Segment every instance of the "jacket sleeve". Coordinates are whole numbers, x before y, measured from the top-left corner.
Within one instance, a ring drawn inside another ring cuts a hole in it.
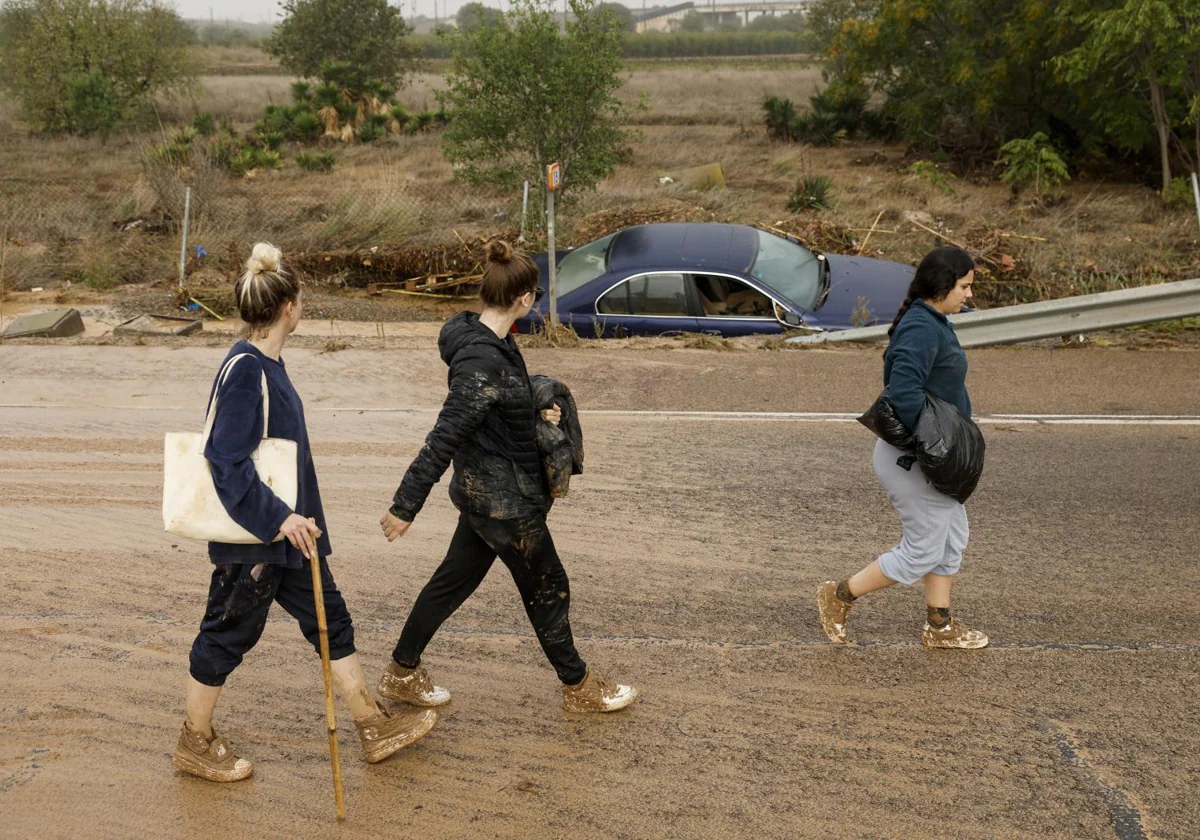
[[[910,431],[915,428],[919,415],[925,404],[925,385],[937,357],[939,347],[937,334],[923,323],[906,318],[896,330],[889,352],[893,355],[888,389],[890,400],[895,407],[898,419]]]
[[[272,541],[291,511],[285,503],[259,479],[250,455],[257,449],[263,433],[262,367],[256,358],[243,358],[235,364],[219,390],[214,425],[204,453],[210,464],[211,472],[218,497],[233,520],[267,545]]]
[[[455,359],[451,367],[449,392],[432,430],[427,437],[424,445],[408,469],[394,496],[390,513],[410,523],[420,511],[433,487],[449,467],[455,454],[482,423],[491,409],[500,399],[499,379],[482,358],[471,356]]]

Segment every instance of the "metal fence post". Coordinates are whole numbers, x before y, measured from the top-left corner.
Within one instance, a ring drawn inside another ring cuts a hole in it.
[[[191,192],[190,187],[187,187],[185,193],[185,208],[182,231],[182,237],[179,276],[179,288],[183,290],[185,275],[185,270],[187,250],[188,231],[190,218],[190,196]]]
[[[521,218],[519,241],[523,242],[525,238],[526,222],[529,198],[529,180],[524,181],[523,196],[523,200]]]
[[[559,327],[559,318],[557,310],[556,267],[555,236],[555,194],[553,190],[547,190],[547,226],[548,246],[547,250],[549,277],[548,276],[549,320],[551,327]]]
[[[1193,172],[1191,175],[1191,180],[1195,205],[1197,211],[1198,223],[1200,223],[1200,182],[1198,179],[1197,173]]]

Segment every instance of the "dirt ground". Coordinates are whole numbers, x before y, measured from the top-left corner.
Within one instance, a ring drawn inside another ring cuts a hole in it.
[[[197,428],[222,347],[179,343],[151,346],[0,345],[0,616],[0,837],[246,836],[480,838],[570,837],[641,838],[1193,838],[1200,835],[1199,621],[1192,584],[1200,532],[1200,423],[1145,424],[1134,415],[1200,415],[1196,352],[1004,349],[970,352],[972,400],[981,414],[1120,414],[1126,422],[1060,425],[1021,418],[988,418],[989,468],[970,508],[973,541],[954,599],[959,616],[991,634],[992,648],[971,653],[921,651],[922,594],[898,588],[865,598],[851,616],[851,646],[835,649],[820,633],[812,594],[818,581],[852,572],[896,541],[897,520],[870,470],[870,434],[845,417],[703,416],[645,412],[860,412],[880,383],[878,350],[731,353],[613,348],[528,351],[530,369],[566,379],[583,409],[588,463],[550,519],[573,585],[573,623],[584,658],[644,692],[634,709],[600,719],[566,714],[507,574],[497,568],[429,646],[425,662],[455,698],[430,736],[381,765],[365,765],[346,711],[338,709],[349,819],[335,826],[318,662],[287,615],[276,608],[260,644],[226,685],[216,724],[257,767],[251,780],[223,788],[181,775],[168,764],[182,718],[187,653],[203,610],[209,567],[203,546],[165,536],[160,521],[162,433]],[[434,418],[445,384],[431,335],[417,328],[402,347],[321,352],[314,346],[284,353],[305,404],[334,545],[332,567],[351,609],[370,681],[377,679],[415,596],[442,556],[455,519],[442,485],[405,539],[389,546],[375,524]]]

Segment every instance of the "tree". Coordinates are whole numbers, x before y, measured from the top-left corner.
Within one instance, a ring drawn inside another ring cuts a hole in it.
[[[601,14],[610,13],[613,17],[621,31],[628,32],[633,32],[635,29],[635,24],[634,15],[630,8],[623,4],[615,2],[601,2],[596,8],[596,12]]]
[[[1066,83],[1051,66],[1052,59],[1075,46],[1081,38],[1076,28],[1057,24],[1047,0],[880,0],[875,6],[855,0],[831,0],[813,10],[830,9],[831,21],[844,14],[837,26],[811,21],[817,34],[832,29],[826,68],[833,78],[867,84],[886,95],[884,110],[905,141],[981,163],[993,157],[1001,144],[1014,137],[1027,137],[1041,130],[1065,148],[1099,149],[1105,137],[1093,118],[1092,88]]]
[[[1174,152],[1189,167],[1200,165],[1200,5],[1193,0],[1109,0],[1105,2],[1073,0],[1062,8],[1063,20],[1087,33],[1083,42],[1054,62],[1063,72],[1067,82],[1099,88],[1098,111],[1110,133],[1126,148],[1137,149],[1144,144],[1145,113],[1153,120],[1164,195],[1172,182],[1171,160]],[[1191,126],[1192,140],[1183,140],[1186,126]]]
[[[629,139],[623,127],[628,110],[615,95],[622,83],[621,33],[609,14],[597,14],[593,0],[568,0],[572,16],[561,36],[552,0],[514,0],[504,25],[452,34],[453,57],[444,88],[437,96],[450,115],[444,151],[457,176],[474,185],[496,185],[514,189],[526,179],[540,187],[534,194],[543,195],[547,165],[558,160],[562,165],[564,195],[590,190],[612,171]]]
[[[472,32],[484,27],[503,23],[503,15],[500,10],[487,7],[479,2],[472,2],[466,4],[459,9],[455,18],[458,28],[463,31]]]
[[[0,11],[0,82],[22,105],[25,115],[38,129],[50,132],[98,133],[105,136],[120,124],[135,120],[148,110],[156,94],[183,90],[195,75],[186,51],[193,33],[174,12],[152,0],[8,0]]]
[[[402,84],[415,65],[415,55],[407,37],[409,30],[398,9],[384,0],[284,0],[282,6],[286,15],[267,43],[266,51],[279,59],[284,68],[304,77],[313,78],[318,76],[322,65],[331,62],[343,62],[361,70],[369,76],[394,84]]]
[[[703,32],[706,28],[706,22],[704,16],[693,9],[688,11],[682,18],[679,25],[679,31],[684,32]]]
[[[811,32],[815,48],[819,51],[826,51],[847,22],[873,19],[881,12],[882,0],[817,0],[809,10],[804,23]]]

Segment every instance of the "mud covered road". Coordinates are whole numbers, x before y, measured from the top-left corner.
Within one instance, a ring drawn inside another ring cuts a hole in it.
[[[257,769],[252,780],[223,788],[181,775],[168,764],[182,718],[187,653],[203,610],[209,567],[203,546],[168,537],[160,526],[162,433],[197,428],[222,347],[0,346],[0,837],[30,837],[777,838],[1192,838],[1200,835],[1200,623],[1195,578],[1200,536],[1200,420],[1148,421],[1138,416],[1200,416],[1200,355],[1190,352],[1008,349],[970,352],[974,406],[988,419],[989,468],[969,507],[973,539],[954,597],[958,615],[992,635],[993,647],[981,652],[922,652],[918,640],[924,613],[920,590],[897,588],[865,598],[851,615],[851,647],[833,648],[818,629],[813,593],[818,581],[852,572],[896,541],[899,524],[870,469],[871,436],[843,415],[865,409],[879,388],[879,350],[781,352],[529,350],[529,367],[567,380],[583,408],[588,468],[550,519],[573,586],[573,624],[585,659],[642,689],[644,699],[629,712],[598,719],[566,714],[507,574],[499,564],[428,649],[425,662],[455,698],[430,736],[382,765],[365,766],[348,713],[338,708],[349,821],[334,825],[319,664],[288,615],[276,607],[261,642],[228,683],[215,722]],[[428,346],[402,350],[284,353],[306,409],[334,547],[332,567],[354,615],[359,645],[374,684],[417,592],[441,558],[456,519],[442,484],[406,538],[389,546],[376,525],[443,396],[444,368]],[[1047,422],[1046,415],[1106,415],[1098,420]]]

